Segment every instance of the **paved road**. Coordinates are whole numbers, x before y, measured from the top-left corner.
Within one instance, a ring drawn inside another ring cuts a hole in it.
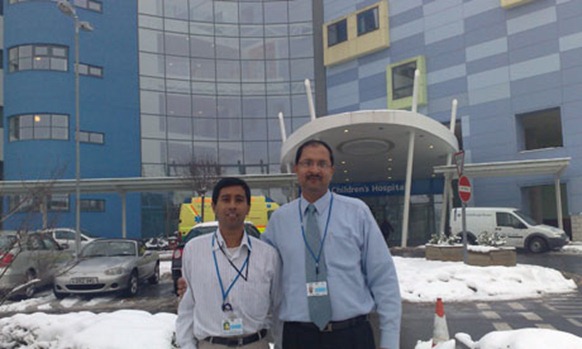
[[[557,252],[553,252],[542,254],[531,254],[520,251],[517,257],[519,264],[531,264],[549,267],[562,271],[566,276],[574,279],[579,287],[578,292],[562,295],[545,297],[538,299],[486,302],[449,303],[444,305],[450,335],[461,332],[469,333],[475,341],[492,331],[516,329],[528,327],[539,328],[551,328],[575,334],[582,337],[582,255]],[[403,313],[401,337],[401,349],[414,349],[417,340],[429,340],[432,335],[435,308],[434,304],[405,303],[403,305]],[[418,251],[414,252],[408,251],[408,255],[420,256]]]

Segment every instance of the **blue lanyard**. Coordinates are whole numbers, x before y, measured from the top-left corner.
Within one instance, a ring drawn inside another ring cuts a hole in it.
[[[320,243],[319,250],[316,256],[312,249],[309,245],[306,239],[304,226],[303,219],[303,212],[301,206],[301,198],[298,202],[299,214],[303,239],[306,246],[312,257],[315,261],[316,265],[316,274],[319,274],[319,263],[325,240],[328,232],[328,228],[330,220],[332,207],[333,203],[333,194],[330,194],[330,201],[326,223],[324,233]]]
[[[237,268],[237,275],[230,284],[226,291],[225,291],[217,261],[214,246],[216,236],[216,232],[212,238],[213,257],[217,276],[221,290],[222,295],[223,311],[225,306],[225,301],[227,298],[229,293],[234,285],[238,280],[242,273],[246,266],[248,272],[248,265],[250,254],[250,248],[248,251],[246,259],[241,267],[240,272]],[[252,247],[251,244],[250,238],[247,236],[249,247]],[[225,256],[227,259],[229,258]]]

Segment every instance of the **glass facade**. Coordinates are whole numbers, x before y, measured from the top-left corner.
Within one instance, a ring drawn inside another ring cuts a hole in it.
[[[304,81],[307,77],[314,85],[314,39],[311,1],[219,1],[197,0],[139,0],[139,61],[143,176],[180,175],[180,167],[201,158],[211,158],[223,167],[223,174],[278,173],[281,141],[278,117],[279,111],[284,114],[288,134],[308,121],[309,117]]]

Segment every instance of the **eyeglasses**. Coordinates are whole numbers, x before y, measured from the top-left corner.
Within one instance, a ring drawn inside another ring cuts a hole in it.
[[[315,165],[318,168],[324,170],[329,168],[332,166],[329,162],[325,161],[316,161],[318,162],[311,160],[304,160],[297,163],[298,166],[304,168],[310,168]]]

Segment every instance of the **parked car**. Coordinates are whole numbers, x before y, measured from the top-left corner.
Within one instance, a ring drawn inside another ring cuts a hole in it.
[[[33,232],[5,232],[0,237],[0,299],[7,297],[23,296],[27,298],[32,297],[38,288],[52,284],[57,270],[72,259],[72,255],[68,253],[48,234]]]
[[[177,281],[182,275],[181,269],[182,267],[182,255],[183,249],[187,242],[196,237],[202,235],[215,232],[218,227],[218,221],[210,221],[212,222],[207,222],[196,224],[176,246],[173,251],[172,255],[171,266],[172,276],[174,288],[174,291],[177,295]],[[245,222],[245,230],[249,235],[260,239],[260,232],[254,224],[250,222]]]
[[[533,253],[539,253],[554,249],[559,249],[568,243],[569,239],[564,230],[554,227],[537,223],[534,219],[519,210],[514,208],[492,207],[466,207],[465,212],[466,219],[467,241],[470,243],[475,244],[479,235],[484,232],[492,233],[496,233],[505,237],[506,245],[518,248],[524,248]],[[453,236],[462,235],[462,208],[454,208],[451,213],[451,232]]]
[[[71,228],[58,227],[60,228],[52,228],[40,230],[39,232],[50,234],[61,246],[71,250],[75,250],[76,236],[76,230]],[[85,230],[81,228],[81,248],[97,238],[92,234]]]
[[[110,292],[118,292],[130,297],[137,295],[142,282],[147,281],[151,284],[158,284],[160,276],[160,262],[158,254],[153,251],[147,251],[142,241],[129,239],[97,239],[86,245],[80,253],[79,259],[66,266],[55,278],[53,293],[59,300],[70,294],[92,294]]]

